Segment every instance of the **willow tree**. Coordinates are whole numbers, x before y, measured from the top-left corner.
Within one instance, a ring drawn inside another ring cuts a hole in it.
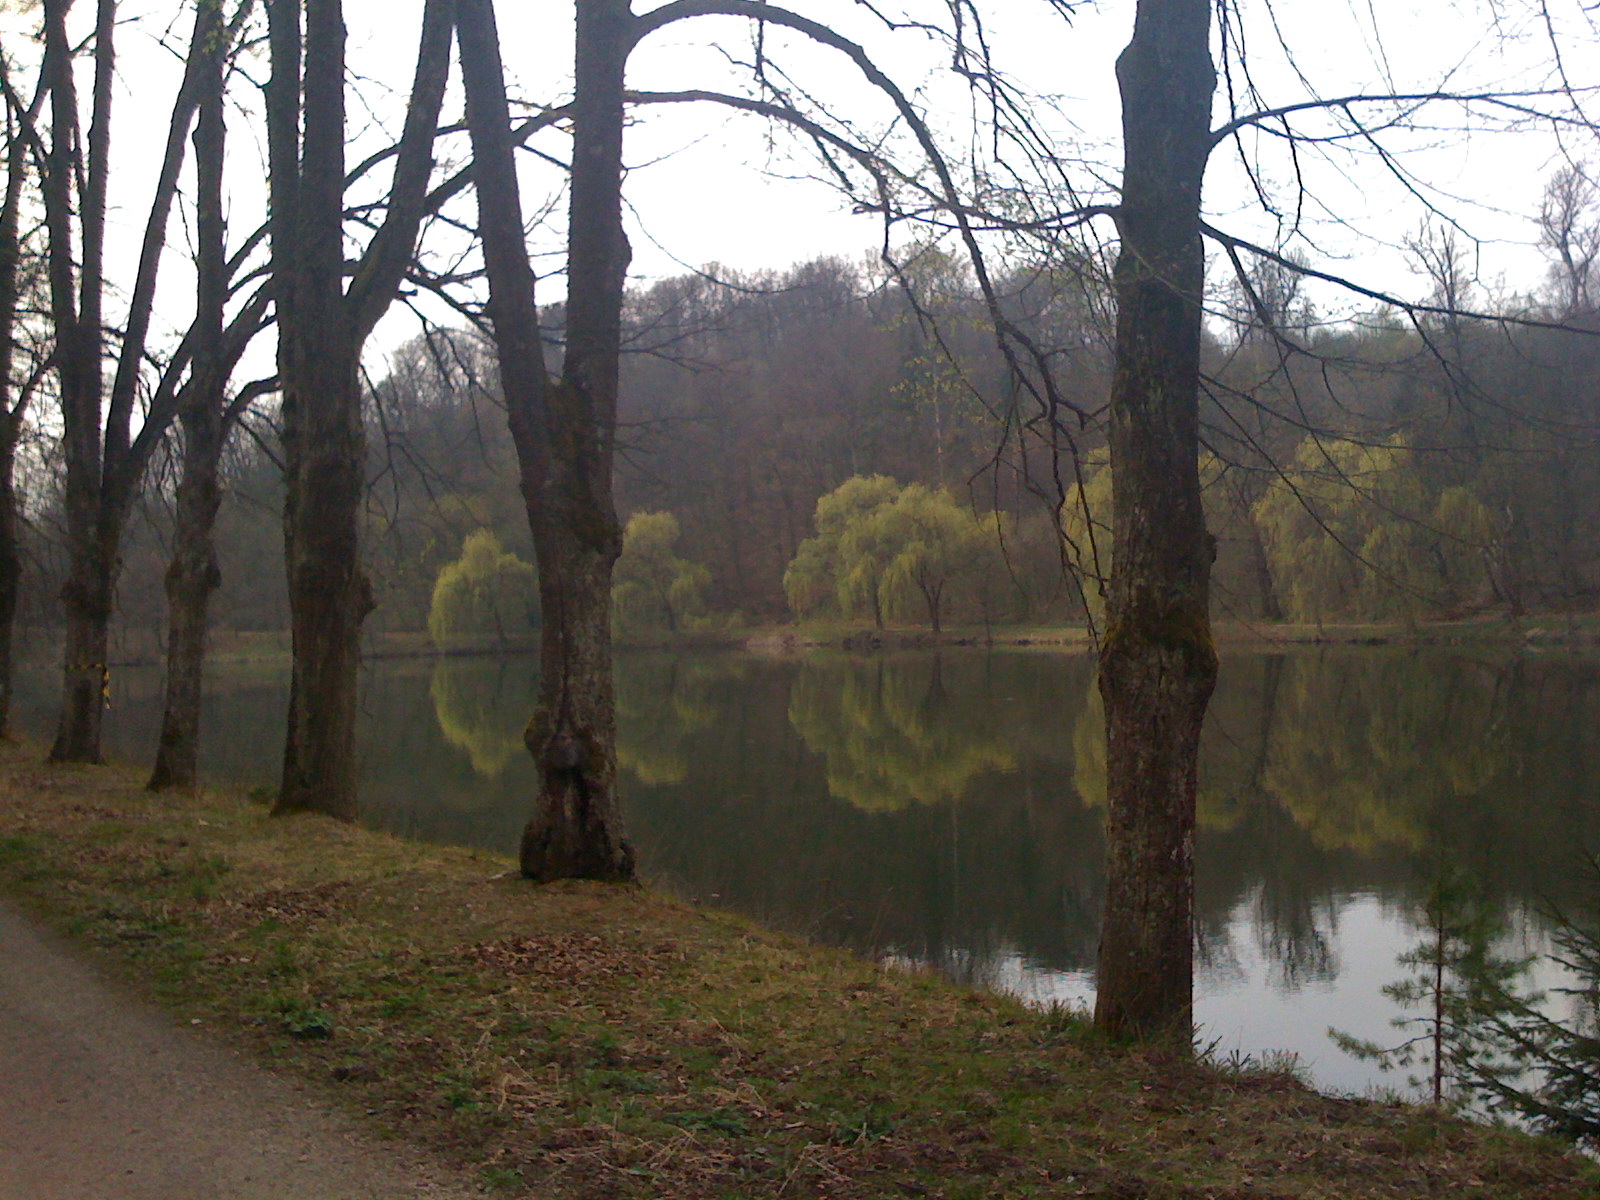
[[[266,90],[273,287],[275,291],[286,486],[284,528],[293,646],[287,734],[277,812],[313,811],[351,820],[358,814],[355,743],[361,624],[374,605],[370,585],[361,567],[358,529],[365,455],[359,358],[366,339],[396,294],[415,249],[433,165],[432,144],[450,64],[455,0],[426,0],[416,68],[383,223],[357,262],[346,287],[345,206],[345,27],[342,0],[267,0],[271,74]]]

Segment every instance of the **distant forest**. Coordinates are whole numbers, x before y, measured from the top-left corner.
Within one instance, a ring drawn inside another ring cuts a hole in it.
[[[1032,269],[999,281],[1005,314],[1051,364],[1060,417],[1054,427],[1020,423],[1015,364],[1002,360],[981,295],[960,262],[932,249],[909,255],[900,280],[881,266],[825,259],[755,276],[705,270],[631,293],[616,492],[629,537],[616,580],[622,634],[655,628],[737,628],[803,617],[866,624],[1062,623],[1099,618],[1110,543],[1103,418],[1110,368],[1110,299],[1099,264]],[[1593,609],[1600,590],[1600,337],[1573,337],[1556,327],[1600,332],[1586,261],[1552,241],[1549,295],[1510,303],[1478,301],[1455,246],[1438,238],[1425,256],[1442,309],[1484,312],[1415,319],[1379,308],[1362,319],[1322,325],[1293,272],[1267,264],[1218,303],[1207,326],[1203,475],[1217,554],[1211,595],[1215,618],[1260,621],[1428,620],[1497,612],[1512,616]],[[531,549],[491,348],[477,331],[434,330],[401,347],[369,389],[365,547],[378,601],[369,629],[416,630],[517,633],[532,624]],[[289,620],[281,548],[282,487],[271,408],[247,416],[227,453],[225,497],[217,535],[224,584],[213,609],[218,629],[283,630]],[[118,622],[126,632],[162,628],[177,451],[155,468],[125,547]],[[51,450],[36,459],[23,623],[54,622],[63,563]],[[552,347],[560,343],[561,312],[545,313]]]

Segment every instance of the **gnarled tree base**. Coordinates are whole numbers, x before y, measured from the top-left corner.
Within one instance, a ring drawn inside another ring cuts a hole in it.
[[[559,792],[546,791],[535,817],[526,827],[522,837],[520,855],[521,875],[538,883],[573,878],[612,882],[633,882],[637,875],[632,845],[606,822],[589,799],[581,782],[575,778],[562,782]]]

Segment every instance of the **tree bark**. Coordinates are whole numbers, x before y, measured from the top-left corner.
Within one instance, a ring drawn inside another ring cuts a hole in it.
[[[610,634],[611,578],[619,538],[596,538],[583,522],[561,519],[577,515],[575,506],[542,517],[536,537],[542,610],[540,705],[525,732],[525,742],[540,769],[540,795],[521,840],[520,865],[523,876],[542,882],[568,877],[626,882],[636,876],[634,852],[625,832],[617,789],[615,706]]]
[[[448,72],[454,13],[453,0],[427,0],[416,71],[385,221],[358,265],[348,293],[344,289],[344,25],[341,0],[304,0],[303,34],[300,0],[268,0],[272,74],[267,96],[274,282],[276,288],[286,485],[284,536],[290,599],[293,661],[283,771],[275,814],[312,811],[352,821],[359,815],[355,747],[361,624],[375,605],[360,559],[359,526],[365,455],[359,364],[362,343],[394,295],[413,253],[432,162],[431,146]]]
[[[19,550],[18,512],[14,484],[15,440],[11,433],[12,422],[8,413],[0,418],[0,741],[9,738],[11,705],[13,686],[13,638],[20,591],[21,557]]]
[[[274,276],[291,281],[279,302],[279,352],[286,481],[284,526],[293,656],[287,738],[277,812],[312,810],[352,821],[358,814],[354,749],[360,625],[371,605],[367,581],[361,570],[357,528],[364,461],[357,354],[346,313],[343,281],[344,73],[345,28],[339,0],[305,0],[305,41],[300,44],[298,6],[279,0],[268,7],[273,24],[273,86],[294,88],[297,121],[303,124],[303,139],[292,130],[294,160],[272,162],[275,208],[287,174],[293,176],[295,195],[282,220],[274,213]],[[279,79],[279,23],[294,7],[295,61],[281,66],[295,74],[287,81]]]
[[[62,594],[66,617],[63,700],[51,760],[99,763],[102,717],[109,676],[107,660],[121,537],[143,470],[174,416],[170,387],[159,388],[135,437],[132,424],[170,210],[175,199],[198,95],[201,64],[223,52],[221,37],[191,39],[183,82],[172,109],[158,182],[143,233],[140,257],[109,397],[104,390],[103,265],[117,0],[98,0],[94,42],[93,94],[86,155],[80,151],[78,108],[65,18],[71,0],[50,0],[45,5],[45,73],[51,91],[51,142],[42,169],[49,256],[49,277],[61,403],[65,471],[64,500],[69,567]],[[197,2],[196,28],[221,26],[214,0]],[[73,254],[73,219],[82,231],[81,267]]]
[[[14,479],[15,459],[27,402],[27,389],[18,390],[14,376],[17,316],[21,285],[20,205],[26,168],[20,125],[24,114],[12,112],[9,83],[6,79],[6,126],[7,170],[4,197],[0,202],[0,740],[9,737],[13,673],[13,635],[20,592],[21,560],[19,537],[19,516]],[[7,69],[0,55],[0,78]]]
[[[622,295],[628,252],[621,224],[622,87],[633,22],[625,0],[579,0],[567,342],[562,378],[552,386],[546,377],[512,153],[509,119],[492,0],[461,0],[458,30],[494,331],[526,507],[537,555],[542,616],[540,704],[524,739],[540,770],[540,791],[521,845],[521,872],[538,881],[572,877],[624,881],[635,877],[634,855],[624,830],[616,787],[615,710],[610,637],[611,573],[622,542],[611,493]]]
[[[107,669],[108,624],[112,605],[109,565],[103,560],[100,522],[102,475],[101,377],[102,357],[101,263],[106,195],[105,173],[109,128],[115,6],[113,0],[100,1],[96,25],[93,106],[86,165],[79,149],[79,119],[71,50],[66,31],[67,0],[50,0],[45,5],[45,72],[51,91],[51,141],[42,172],[49,255],[49,273],[63,429],[64,511],[69,569],[61,594],[66,616],[62,707],[50,756],[53,761],[100,762],[100,734]],[[73,216],[82,228],[81,268],[74,255]],[[79,179],[82,189],[75,207],[73,197]]]
[[[1205,529],[1198,472],[1198,384],[1204,262],[1199,227],[1201,184],[1210,143],[1209,120],[1215,73],[1209,54],[1210,0],[1139,0],[1133,38],[1116,65],[1124,106],[1125,168],[1119,218],[1121,245],[1114,280],[1118,307],[1110,440],[1113,481],[1113,562],[1099,680],[1107,719],[1107,887],[1097,981],[1096,1026],[1112,1037],[1170,1041],[1187,1047],[1192,1036],[1193,896],[1196,770],[1200,729],[1218,669],[1208,617],[1208,583],[1214,544]]]
[[[169,610],[167,672],[163,719],[149,789],[193,788],[197,782],[201,701],[209,599],[222,580],[211,538],[220,499],[218,468],[224,437],[224,399],[230,366],[224,351],[224,313],[228,288],[222,185],[225,144],[221,6],[202,2],[197,19],[195,37],[215,48],[205,65],[198,123],[194,135],[197,182],[197,227],[198,258],[196,347],[179,413],[183,437],[182,475],[178,490],[173,555],[165,579]]]
[[[1249,557],[1257,588],[1260,615],[1265,621],[1282,622],[1284,615],[1259,526],[1247,510],[1245,518],[1248,526]]]

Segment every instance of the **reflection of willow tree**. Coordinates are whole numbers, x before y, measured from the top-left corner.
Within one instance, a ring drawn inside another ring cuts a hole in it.
[[[652,787],[684,782],[691,766],[689,737],[711,725],[719,711],[710,690],[714,682],[738,673],[740,664],[733,659],[701,660],[631,656],[617,660],[616,699],[619,722],[617,751],[619,767],[630,771],[642,784]]]
[[[866,812],[892,812],[917,804],[956,802],[965,799],[970,784],[984,772],[1015,769],[1016,757],[1011,728],[996,718],[994,706],[977,703],[972,695],[963,695],[960,705],[952,704],[940,656],[928,660],[808,661],[797,672],[789,706],[789,721],[811,749],[825,757],[828,788],[832,794]]]
[[[1234,828],[1241,819],[1248,794],[1247,779],[1253,768],[1248,749],[1222,730],[1221,723],[1213,717],[1203,730],[1201,744],[1201,766],[1196,796],[1198,829],[1209,832],[1222,832]],[[1106,762],[1103,702],[1097,684],[1091,680],[1073,734],[1074,779],[1080,800],[1091,808],[1103,812],[1106,806]]]
[[[429,688],[438,725],[448,743],[467,753],[475,773],[488,779],[500,775],[514,756],[523,753],[521,712],[526,702],[526,688],[509,689],[505,669],[486,670],[481,663],[440,658],[434,665]]]
[[[1502,693],[1491,669],[1416,657],[1391,657],[1362,664],[1367,669],[1338,672],[1339,686],[1329,690],[1326,666],[1313,659],[1291,659],[1279,697],[1279,711],[1264,779],[1265,788],[1322,850],[1345,849],[1368,852],[1387,847],[1416,851],[1429,843],[1432,814],[1483,794],[1507,764]]]

